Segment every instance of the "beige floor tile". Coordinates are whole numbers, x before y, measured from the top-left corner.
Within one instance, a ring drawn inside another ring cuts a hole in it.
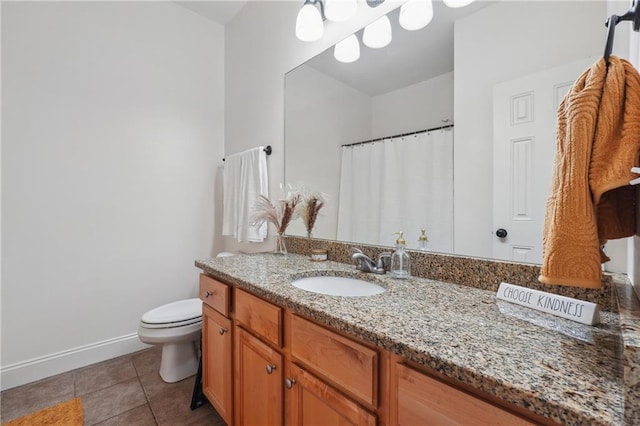
[[[69,372],[63,374],[25,385],[4,391],[0,395],[0,421],[5,422],[73,398],[74,396],[74,372]]]
[[[132,354],[131,357],[135,368],[139,377],[148,374],[152,372],[159,372],[160,367],[161,355],[161,346],[154,346],[152,348]]]
[[[187,422],[186,425],[191,426],[226,426],[225,422],[222,419],[214,409],[208,405],[209,409],[207,413],[199,417],[193,419]],[[206,408],[202,407],[197,410]]]
[[[163,381],[158,372],[152,372],[150,373],[139,377],[139,378],[148,400],[156,396],[161,392],[167,392],[167,389],[177,389],[190,386],[192,391],[195,383],[195,376],[191,376],[176,383],[167,383]]]
[[[93,425],[110,418],[126,412],[136,407],[143,405],[147,403],[146,397],[138,379],[134,378],[101,390],[82,396],[82,400],[84,412],[85,425]]]
[[[76,396],[81,396],[113,385],[136,377],[136,371],[130,356],[124,356],[107,361],[77,370],[75,378],[75,386]]]
[[[195,377],[190,378],[173,384],[160,385],[154,382],[149,398],[152,411],[159,425],[164,426],[199,425],[220,425],[221,419],[215,410],[208,404],[192,411],[190,407]],[[148,382],[144,390],[150,389]]]
[[[148,404],[146,404],[104,421],[97,424],[97,426],[156,426],[155,420]]]

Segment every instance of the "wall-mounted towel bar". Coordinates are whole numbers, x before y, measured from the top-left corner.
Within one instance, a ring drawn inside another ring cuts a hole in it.
[[[272,147],[269,145],[267,145],[263,150],[266,154],[268,156],[272,154]],[[223,158],[222,160],[224,163],[225,159],[225,158]]]

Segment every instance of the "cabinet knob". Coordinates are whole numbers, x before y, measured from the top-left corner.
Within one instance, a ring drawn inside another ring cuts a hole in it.
[[[286,378],[285,381],[285,385],[287,389],[292,389],[293,385],[296,383],[295,379],[291,378]]]
[[[229,330],[226,328],[222,328],[222,326],[219,330],[219,334],[222,335],[223,335]]]
[[[205,298],[209,298],[208,297],[213,295],[213,292],[209,291],[206,291]]]
[[[275,369],[276,369],[276,365],[267,365],[266,367],[266,371],[268,374],[272,374]]]

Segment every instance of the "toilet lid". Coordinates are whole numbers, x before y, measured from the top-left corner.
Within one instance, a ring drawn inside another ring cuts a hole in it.
[[[147,312],[142,316],[141,321],[148,324],[163,324],[187,321],[201,317],[202,313],[202,304],[201,300],[197,298],[192,298],[194,299],[183,300],[160,306]]]

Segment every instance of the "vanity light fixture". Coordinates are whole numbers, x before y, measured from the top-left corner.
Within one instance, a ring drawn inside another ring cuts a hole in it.
[[[470,4],[475,0],[443,0],[443,3],[447,6],[451,8],[460,8],[468,5]]]
[[[402,28],[410,31],[422,29],[429,24],[433,17],[433,6],[431,0],[410,0],[401,6],[399,17],[399,22]]]
[[[341,41],[335,45],[334,50],[334,58],[338,61],[344,63],[350,63],[354,62],[359,59],[360,55],[360,46],[356,35],[352,33],[352,35]]]
[[[335,22],[342,22],[350,19],[355,16],[357,9],[357,0],[325,0],[325,15],[328,20]]]
[[[322,0],[305,0],[303,7],[300,10],[297,16],[296,23],[296,37],[302,41],[311,42],[319,40],[322,36],[324,31],[323,17],[324,11],[324,6]],[[316,4],[320,4],[320,10],[316,9]]]
[[[372,23],[366,26],[363,32],[363,43],[370,48],[381,48],[386,46],[391,42],[392,38],[391,25],[388,17],[385,15]]]

